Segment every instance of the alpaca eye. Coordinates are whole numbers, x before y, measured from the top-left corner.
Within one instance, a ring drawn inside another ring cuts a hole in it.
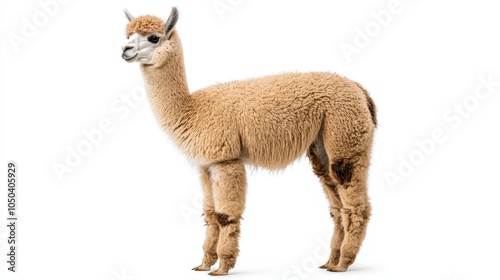
[[[149,37],[148,36],[148,41],[154,44],[158,43],[159,39],[159,37],[157,36],[153,35]]]

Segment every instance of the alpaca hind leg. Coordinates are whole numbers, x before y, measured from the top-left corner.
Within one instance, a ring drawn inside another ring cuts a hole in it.
[[[315,174],[318,176],[321,182],[325,193],[328,199],[330,206],[330,214],[334,223],[334,231],[331,240],[331,252],[328,261],[319,268],[326,269],[330,269],[334,267],[338,264],[340,257],[340,250],[344,237],[344,230],[342,222],[342,217],[340,211],[342,207],[341,202],[336,185],[332,181],[329,174],[329,160],[325,150],[322,138],[319,136],[311,145],[307,153]]]
[[[367,109],[365,114],[358,114],[356,110],[338,110],[325,119],[323,136],[325,149],[329,159],[329,174],[337,188],[342,207],[340,211],[344,232],[344,238],[340,250],[340,258],[337,265],[328,268],[329,271],[345,271],[354,262],[363,241],[371,212],[367,191],[367,177],[373,136],[374,126]]]
[[[207,228],[206,229],[206,234],[205,241],[203,245],[204,256],[203,257],[202,264],[198,266],[193,268],[193,270],[198,271],[210,271],[211,266],[215,264],[218,258],[216,250],[219,236],[219,225],[216,218],[213,198],[212,189],[212,180],[208,168],[203,168],[200,170],[201,174],[201,181],[203,189],[204,195],[204,202],[203,206],[205,219]]]
[[[341,159],[334,162],[331,166],[331,172],[337,187],[342,204],[342,208],[340,209],[345,236],[340,249],[340,258],[338,264],[327,270],[341,272],[346,271],[349,266],[354,262],[366,233],[367,226],[371,212],[371,207],[368,199],[366,183],[367,183],[368,157],[366,153],[347,159]]]
[[[219,268],[209,274],[213,276],[227,275],[229,270],[234,267],[239,252],[238,241],[240,234],[240,220],[244,209],[246,194],[246,186],[247,188],[245,169],[244,165],[238,160],[233,160],[211,165],[210,170],[212,175],[213,183],[212,187],[215,206],[215,216],[220,228],[219,238],[217,246],[217,253],[219,260]]]
[[[342,221],[341,209],[342,209],[341,201],[338,193],[337,188],[334,184],[329,185],[323,184],[323,188],[330,202],[330,214],[333,220],[334,224],[334,232],[331,241],[331,252],[328,261],[323,265],[319,268],[326,269],[330,269],[336,266],[339,262],[341,254],[341,248],[344,238],[344,227]]]

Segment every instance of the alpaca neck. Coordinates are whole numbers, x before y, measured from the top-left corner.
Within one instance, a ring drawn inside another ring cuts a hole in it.
[[[142,65],[141,67],[151,107],[158,122],[165,130],[171,134],[182,124],[185,123],[185,115],[189,113],[191,97],[188,89],[184,66],[184,62],[181,47],[177,51],[169,54],[166,62],[161,66],[157,66]]]

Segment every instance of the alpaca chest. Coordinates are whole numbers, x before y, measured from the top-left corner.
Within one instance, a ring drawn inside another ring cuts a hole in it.
[[[241,148],[239,136],[237,131],[228,127],[219,125],[217,126],[213,126],[206,124],[200,129],[187,130],[182,134],[177,136],[178,142],[181,149],[188,158],[199,165],[206,165],[217,162],[239,158],[241,154]]]

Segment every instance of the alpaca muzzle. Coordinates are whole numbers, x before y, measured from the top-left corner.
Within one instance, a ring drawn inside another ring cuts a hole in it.
[[[127,56],[125,52],[122,55],[122,57],[125,61],[130,62],[136,61],[135,60],[136,56],[137,58],[138,53],[136,53],[132,56],[131,57]]]
[[[138,54],[137,52],[134,54],[133,55],[127,54],[127,51],[132,50],[134,47],[130,45],[124,45],[122,48],[123,51],[122,56],[123,59],[128,62],[133,62],[135,58],[136,58]]]

